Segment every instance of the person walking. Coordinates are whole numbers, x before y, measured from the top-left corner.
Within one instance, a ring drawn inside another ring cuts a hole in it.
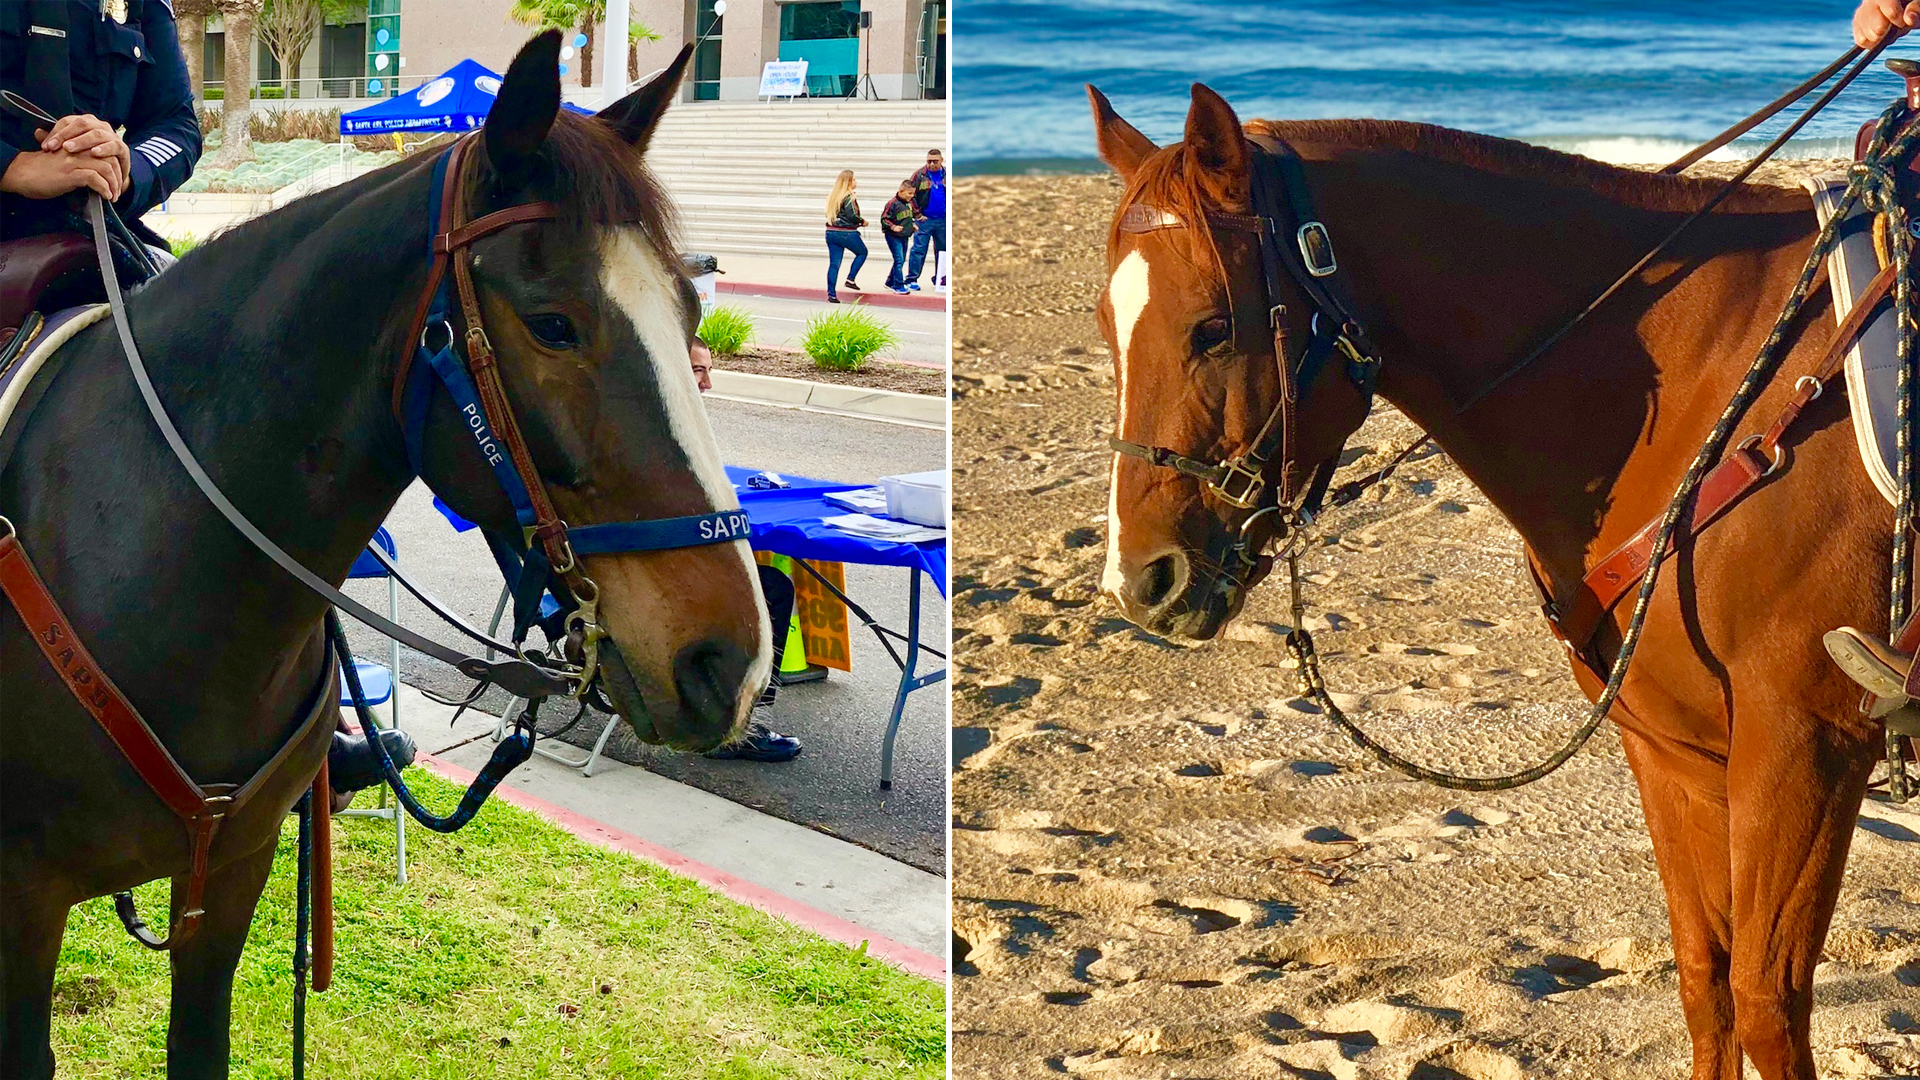
[[[827,278],[828,303],[839,303],[836,286],[843,254],[852,252],[853,260],[844,283],[845,287],[857,291],[861,290],[855,280],[869,253],[859,230],[866,225],[855,197],[856,181],[852,170],[842,170],[825,204],[826,214],[825,240],[829,255],[829,268]]]
[[[911,239],[916,231],[914,205],[915,184],[910,180],[901,183],[894,198],[885,205],[882,216],[883,235],[891,255],[891,266],[885,283],[894,293],[907,294],[905,270]]]
[[[909,181],[915,186],[914,205],[917,225],[907,277],[906,288],[919,291],[919,278],[931,246],[934,258],[934,277],[938,275],[938,255],[948,249],[946,229],[947,209],[947,174],[944,168],[942,152],[938,148],[928,150],[925,166],[913,174]]]

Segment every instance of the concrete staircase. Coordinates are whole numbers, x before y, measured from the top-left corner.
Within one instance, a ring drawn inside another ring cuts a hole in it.
[[[826,258],[823,236],[825,200],[840,170],[851,167],[859,181],[858,199],[870,225],[864,232],[871,258],[886,266],[887,250],[878,224],[881,211],[899,184],[923,164],[930,147],[947,148],[947,109],[945,101],[887,102],[780,101],[775,103],[717,102],[682,103],[669,110],[650,144],[647,159],[681,209],[685,249],[718,254],[725,270],[727,254]]]

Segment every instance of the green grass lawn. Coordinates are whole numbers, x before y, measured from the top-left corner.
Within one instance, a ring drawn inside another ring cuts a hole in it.
[[[495,799],[468,828],[451,837],[409,828],[409,885],[394,885],[392,827],[376,819],[335,821],[337,954],[333,988],[309,997],[309,1075],[337,1080],[463,1080],[468,1077],[941,1077],[945,1061],[945,989],[785,923],[635,858],[593,847],[530,813]],[[54,1041],[62,1077],[162,1077],[169,988],[167,960],[128,939],[105,898],[76,907],[67,929],[56,986]],[[289,818],[272,880],[258,910],[236,981],[232,1053],[234,1077],[286,1077],[289,1072],[295,829]],[[451,808],[459,789],[413,769],[408,779],[430,806]],[[166,884],[138,892],[146,918],[164,923]]]

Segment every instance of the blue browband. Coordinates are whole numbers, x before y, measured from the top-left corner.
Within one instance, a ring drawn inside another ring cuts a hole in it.
[[[452,274],[442,275],[430,300],[420,339],[402,392],[401,417],[405,449],[413,471],[421,474],[425,425],[437,389],[445,389],[479,453],[486,460],[513,509],[524,540],[540,521],[526,484],[539,482],[537,477],[522,477],[508,448],[499,441],[468,366],[459,352],[451,318],[454,305]],[[746,539],[751,528],[745,510],[731,509],[671,518],[568,527],[564,537],[575,555],[598,555],[692,547]],[[554,568],[541,543],[528,541],[517,578],[511,582],[515,608],[513,641],[522,641],[531,625],[542,625],[540,606],[554,576]],[[436,158],[429,187],[429,258],[441,233],[441,209],[452,148]],[[554,636],[561,620],[547,619],[549,636]]]

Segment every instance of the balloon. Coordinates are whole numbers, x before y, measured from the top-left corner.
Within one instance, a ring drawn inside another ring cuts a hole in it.
[[[575,54],[575,49],[571,46],[567,46],[562,49],[560,55],[563,60],[572,59]]]
[[[377,44],[384,45],[388,43],[390,39],[390,33],[387,29],[383,28],[376,31],[375,38]]]
[[[388,66],[389,61],[388,56],[384,54],[376,55],[375,66],[376,70],[385,71]]]
[[[368,83],[368,89],[370,93],[377,94],[381,92],[383,88],[382,81],[378,79],[371,79]]]
[[[579,48],[584,48],[587,43],[587,39],[586,35],[582,33],[575,36],[573,40],[574,47]]]

